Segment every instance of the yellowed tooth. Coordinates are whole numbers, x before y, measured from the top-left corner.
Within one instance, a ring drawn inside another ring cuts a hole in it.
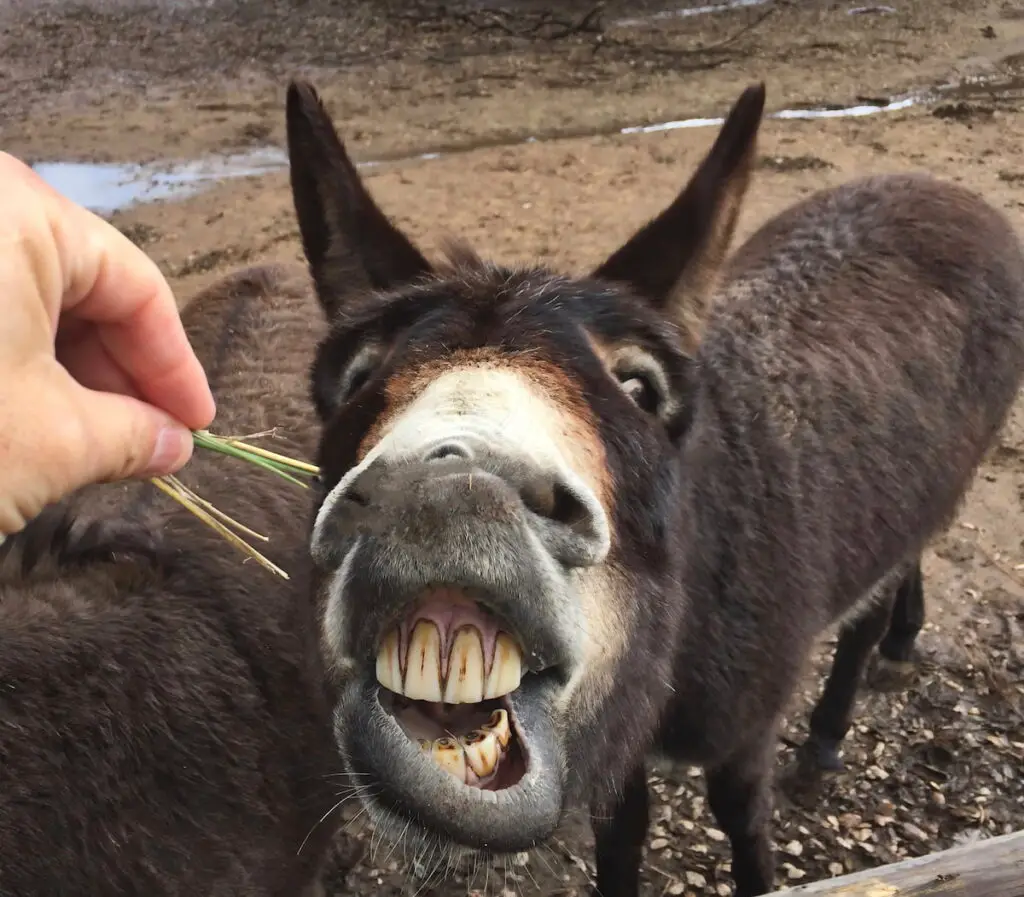
[[[498,698],[513,691],[519,686],[522,676],[522,656],[519,648],[514,639],[505,633],[499,633],[496,640],[492,665],[483,692],[483,699]]]
[[[511,730],[507,710],[499,708],[492,713],[486,724],[482,727],[483,731],[494,735],[503,751],[507,749],[511,739]]]
[[[476,703],[483,700],[484,677],[485,672],[482,640],[478,631],[470,626],[459,630],[451,646],[448,659],[448,669],[443,701],[454,704]]]
[[[501,747],[495,733],[477,729],[460,739],[465,756],[466,763],[479,779],[485,781],[491,777],[497,770],[502,753]]]
[[[461,782],[465,782],[466,770],[466,760],[462,746],[456,739],[444,736],[433,741],[431,748],[431,757],[442,769]]]
[[[384,639],[379,649],[376,662],[376,675],[378,682],[385,688],[400,695],[403,691],[403,685],[400,661],[400,647],[398,630],[394,629]]]
[[[437,702],[442,701],[441,666],[441,636],[436,624],[422,620],[417,622],[411,633],[407,653],[406,673],[402,693],[410,699]]]

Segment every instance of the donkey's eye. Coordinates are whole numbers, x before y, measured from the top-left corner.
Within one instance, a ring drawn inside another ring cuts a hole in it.
[[[644,372],[632,371],[621,371],[616,374],[623,392],[643,411],[653,415],[658,413],[662,400],[660,392],[652,377]]]
[[[348,397],[359,391],[369,380],[372,372],[372,370],[368,365],[353,372],[348,379],[345,390]]]
[[[372,349],[360,352],[347,368],[342,379],[339,391],[339,401],[343,402],[348,400],[367,384],[375,372],[381,360],[380,350]]]

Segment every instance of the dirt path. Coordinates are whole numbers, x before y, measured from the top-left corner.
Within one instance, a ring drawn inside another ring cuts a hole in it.
[[[298,72],[315,80],[358,159],[395,159],[440,150],[438,159],[397,162],[365,170],[380,203],[430,249],[446,234],[458,234],[505,260],[539,259],[577,271],[596,261],[677,190],[715,134],[713,126],[622,136],[623,126],[722,114],[745,84],[764,77],[771,111],[920,97],[919,105],[857,118],[766,121],[758,176],[741,224],[742,236],[783,204],[821,186],[866,172],[923,168],[979,189],[1024,228],[1024,4],[893,0],[879,11],[850,14],[856,2],[770,2],[716,14],[669,17],[626,26],[611,23],[657,11],[655,3],[607,3],[600,28],[551,39],[556,23],[528,39],[508,33],[536,26],[542,3],[511,3],[518,15],[505,19],[493,3],[466,4],[468,20],[442,24],[422,12],[430,4],[304,0],[258,2],[95,0],[85,6],[47,0],[0,3],[0,145],[30,161],[167,161],[283,144],[283,95],[287,77]],[[846,753],[849,768],[815,812],[781,803],[776,820],[781,882],[808,881],[1024,826],[1024,571],[1024,405],[983,471],[956,525],[925,559],[930,617],[920,677],[905,694],[867,694]],[[263,259],[299,259],[296,232],[284,172],[224,183],[183,201],[141,205],[115,214],[112,219],[157,259],[183,297],[235,265]],[[657,799],[644,881],[644,895],[728,894],[727,850],[704,805],[702,780],[685,769],[657,768],[653,781]],[[476,872],[471,888],[549,895],[582,893],[590,867],[589,835],[582,819],[574,817],[551,847]],[[353,820],[341,843],[333,893],[396,894],[412,886],[407,859],[371,848],[371,834],[356,809],[340,810]],[[821,680],[810,674],[787,736],[800,736],[807,700]],[[561,19],[577,24],[593,4],[563,2]],[[470,888],[462,872],[433,891],[452,897]],[[939,91],[968,77],[976,83]]]

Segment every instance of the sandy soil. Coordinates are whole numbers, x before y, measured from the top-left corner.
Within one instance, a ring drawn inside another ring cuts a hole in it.
[[[427,3],[253,0],[96,0],[74,5],[58,0],[0,1],[0,146],[30,160],[139,161],[183,159],[259,145],[283,146],[283,95],[288,76],[301,73],[316,82],[357,158],[394,160],[365,174],[385,210],[431,249],[448,233],[463,236],[504,260],[542,260],[577,272],[594,263],[675,193],[715,134],[713,127],[624,136],[615,132],[624,125],[722,114],[745,84],[766,78],[769,110],[884,100],[918,90],[927,102],[897,112],[825,121],[770,120],[763,125],[762,162],[741,222],[741,237],[782,205],[823,185],[868,172],[923,169],[972,185],[1021,224],[1024,205],[1024,6],[975,0],[891,0],[892,9],[850,15],[854,2],[774,2],[726,13],[654,20],[638,27],[613,24],[658,9],[655,3],[609,3],[586,30],[558,37],[559,25],[539,27],[540,2],[455,4],[465,14],[442,22]],[[808,811],[781,798],[775,825],[780,884],[804,882],[1024,827],[1024,572],[1024,404],[980,475],[959,520],[926,558],[929,617],[918,678],[903,694],[866,693],[846,753],[849,770],[831,783],[822,805]],[[228,182],[184,201],[142,205],[113,215],[114,222],[153,255],[184,300],[205,282],[244,262],[300,258],[285,174]],[[645,895],[728,894],[728,850],[704,806],[702,780],[691,771],[662,766],[651,777],[657,799],[644,879]],[[588,827],[575,816],[550,846],[468,877],[462,872],[420,893],[576,894],[592,874]],[[408,862],[373,843],[363,816],[349,805],[329,893],[391,894],[420,887]],[[801,736],[808,701],[820,685],[821,656],[793,710],[787,739]],[[571,27],[592,4],[565,2],[556,17]],[[437,160],[402,161],[427,151],[443,151]]]

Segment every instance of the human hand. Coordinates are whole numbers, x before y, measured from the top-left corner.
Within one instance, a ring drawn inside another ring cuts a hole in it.
[[[170,288],[154,263],[114,227],[51,189],[29,166],[0,151],[0,536],[17,532],[46,506],[85,484],[175,472],[190,459],[193,445],[190,430],[208,427],[216,412],[205,374],[186,337]]]

